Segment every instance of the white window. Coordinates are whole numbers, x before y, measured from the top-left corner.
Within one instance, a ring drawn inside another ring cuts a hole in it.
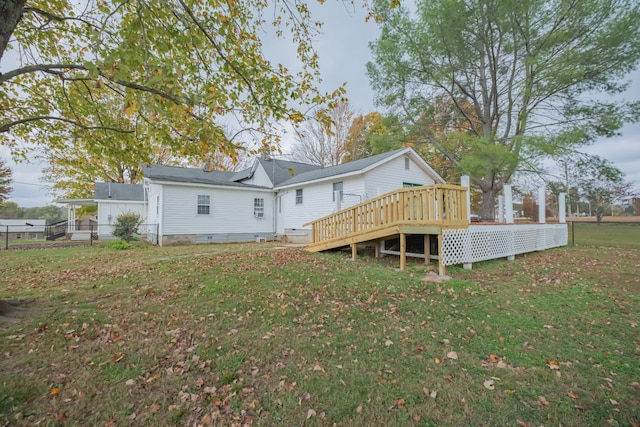
[[[200,215],[209,215],[210,213],[210,196],[208,195],[198,195],[197,198],[197,214]]]
[[[264,199],[262,198],[254,198],[254,216],[257,218],[262,218],[264,215]]]
[[[303,189],[296,189],[296,205],[304,203],[303,202]]]
[[[333,195],[332,199],[335,203],[336,200],[335,195],[336,191],[339,191],[340,193],[340,201],[344,200],[343,199],[343,182],[335,182],[337,183],[333,183]]]
[[[410,161],[409,157],[405,157],[404,160],[404,166],[405,170],[409,170],[410,168]]]

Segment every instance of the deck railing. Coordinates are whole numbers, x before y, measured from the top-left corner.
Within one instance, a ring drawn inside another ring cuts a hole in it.
[[[394,191],[318,219],[304,225],[306,227],[312,225],[312,244],[338,239],[345,238],[376,231],[394,225],[405,225],[453,227],[468,227],[468,217],[466,199],[466,187],[444,184],[438,184],[429,186],[409,187]]]

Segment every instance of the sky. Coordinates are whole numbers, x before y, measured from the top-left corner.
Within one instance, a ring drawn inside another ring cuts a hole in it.
[[[365,22],[366,11],[358,5],[351,5],[346,2],[326,2],[321,6],[314,4],[313,9],[315,19],[325,22],[322,32],[316,39],[315,45],[320,57],[320,69],[323,77],[322,90],[331,91],[347,82],[347,96],[353,110],[358,114],[366,114],[373,111],[385,111],[374,104],[374,94],[370,87],[366,71],[366,63],[372,60],[369,44],[379,36],[379,30],[374,22]],[[636,190],[640,192],[640,124],[628,124],[621,131],[621,135],[613,138],[601,140],[590,146],[584,148],[584,152],[601,156],[612,162],[626,174],[626,180],[635,182]],[[16,164],[11,160],[6,147],[0,146],[0,156],[13,170],[13,191],[9,199],[23,207],[43,206],[52,203],[54,199],[48,191],[50,184],[42,181],[41,174],[42,164]],[[624,94],[625,100],[640,99],[640,70],[627,77],[632,83],[629,90]],[[266,46],[268,57],[282,61],[286,65],[294,53],[275,45],[271,50]],[[290,137],[284,139],[285,145],[292,143]]]

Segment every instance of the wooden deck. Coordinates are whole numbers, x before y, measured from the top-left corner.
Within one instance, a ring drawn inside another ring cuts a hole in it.
[[[346,246],[351,246],[353,258],[358,244],[392,239],[398,237],[400,241],[400,269],[406,268],[406,235],[425,235],[425,260],[429,261],[427,239],[431,235],[441,235],[443,228],[467,228],[469,224],[466,197],[466,187],[443,184],[404,188],[369,200],[303,225],[312,227],[312,241],[306,250],[313,251],[321,251]],[[440,272],[444,275],[444,266],[440,264]]]

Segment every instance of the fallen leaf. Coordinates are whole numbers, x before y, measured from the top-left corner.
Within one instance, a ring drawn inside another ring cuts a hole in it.
[[[161,408],[161,407],[158,403],[154,403],[150,406],[150,410],[153,412],[156,412],[160,410]]]
[[[111,359],[114,363],[118,362],[123,359],[125,355],[124,352],[120,352],[113,355],[112,355]]]
[[[619,405],[619,402],[615,401],[617,400],[611,399],[610,398],[610,403],[615,406],[615,405]]]
[[[492,354],[489,355],[489,359],[492,363],[496,363],[498,359],[498,357],[496,355]]]
[[[401,398],[396,400],[396,406],[401,407],[399,406],[404,406],[405,404],[405,400]]]
[[[538,403],[542,406],[548,406],[549,404],[549,403],[544,396],[539,396],[538,399]]]
[[[416,423],[420,421],[421,417],[419,414],[414,414],[413,417],[414,422],[416,422]]]
[[[388,347],[394,344],[392,340],[388,339],[385,342],[385,346]]]
[[[52,386],[49,391],[49,395],[52,396],[54,396],[60,393],[61,389],[59,387],[53,386]]]
[[[552,360],[548,362],[548,367],[553,370],[557,370],[561,368],[559,368],[559,364],[556,360]]]
[[[132,379],[130,379],[125,382],[125,383],[127,386],[131,386],[134,385],[135,381]]]
[[[363,409],[362,404],[361,404],[357,406],[356,411],[358,413],[362,413]]]
[[[447,353],[447,357],[454,360],[458,359],[458,356],[456,352],[454,351],[449,351],[451,352]]]
[[[570,392],[567,392],[567,394],[570,398],[574,399],[574,400],[579,398],[579,396],[572,391],[568,391]]]
[[[490,390],[494,390],[495,388],[494,381],[492,380],[487,380],[483,382],[483,386],[488,389]]]
[[[311,409],[310,408],[307,412],[307,414],[306,418],[309,419],[316,416],[317,415],[315,410]]]
[[[438,358],[435,358],[434,361],[436,364],[440,364],[441,362],[442,361]]]
[[[496,366],[498,366],[496,367],[502,369],[507,368],[507,364],[502,360],[498,361],[498,362]]]
[[[525,421],[518,419],[517,421],[517,425],[521,427],[529,427],[529,423]]]

